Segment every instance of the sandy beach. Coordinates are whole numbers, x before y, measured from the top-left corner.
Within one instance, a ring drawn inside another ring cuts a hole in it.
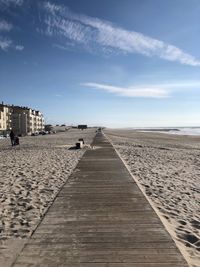
[[[180,136],[161,133],[139,132],[128,130],[104,130],[105,134],[112,142],[114,146],[128,166],[131,172],[159,214],[162,220],[170,233],[189,263],[191,267],[200,267],[200,137],[196,136]]]
[[[95,129],[82,130],[72,129],[66,132],[49,135],[32,137],[30,136],[20,138],[20,147],[11,147],[9,139],[0,140],[0,204],[0,266],[8,267],[24,242],[31,234],[44,215],[45,212],[51,204],[59,190],[66,181],[86,149],[90,149],[90,145],[95,135]],[[79,138],[83,138],[86,144],[85,148],[81,150],[68,149],[76,144]]]
[[[0,210],[0,266],[9,267],[13,260],[36,227],[59,191],[77,164],[86,149],[90,149],[89,145],[92,141],[95,134],[95,129],[81,131],[72,129],[67,132],[44,136],[26,137],[20,139],[20,147],[12,148],[9,139],[0,140],[0,153],[1,157],[0,166],[0,199],[1,203]],[[140,132],[120,130],[110,130],[106,129],[105,133],[127,165],[149,200],[156,210],[191,267],[200,267],[200,261],[200,169],[199,165],[200,147],[200,136],[180,136],[161,133]],[[85,149],[77,150],[70,149],[80,137],[85,139],[87,145]]]

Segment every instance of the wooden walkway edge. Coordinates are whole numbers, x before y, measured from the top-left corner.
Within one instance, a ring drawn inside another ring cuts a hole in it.
[[[179,251],[171,237],[150,205],[138,187],[122,161],[119,157],[110,143],[101,133],[98,133],[94,140],[95,149],[86,151],[76,168],[58,195],[54,202],[14,263],[12,267],[187,267],[188,265]]]

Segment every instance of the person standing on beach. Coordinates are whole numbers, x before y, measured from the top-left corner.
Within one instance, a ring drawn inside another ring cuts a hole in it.
[[[10,138],[12,147],[13,146],[15,145],[15,135],[12,129],[10,132]]]

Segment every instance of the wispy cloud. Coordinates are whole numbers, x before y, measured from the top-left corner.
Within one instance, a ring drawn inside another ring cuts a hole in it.
[[[57,11],[61,11],[62,12],[63,11],[63,7],[49,2],[49,1],[45,2],[44,3],[44,8],[48,11],[52,13],[56,12]]]
[[[9,50],[9,49],[13,49],[17,51],[22,51],[24,48],[24,46],[20,45],[15,45],[11,39],[7,37],[0,36],[0,50],[1,50],[5,52]]]
[[[22,45],[16,45],[15,48],[17,51],[23,51],[24,50],[24,46]]]
[[[46,25],[46,35],[59,37],[63,41],[70,40],[79,44],[91,51],[101,48],[103,52],[107,47],[110,51],[128,54],[138,53],[150,57],[155,56],[169,61],[180,62],[178,63],[194,66],[200,66],[200,61],[193,56],[187,53],[175,46],[150,37],[138,32],[126,30],[111,23],[110,22],[87,16],[75,14],[66,7],[50,3],[49,1],[46,1],[43,6],[44,10],[46,11],[46,15],[44,21]]]
[[[132,86],[126,87],[121,87],[110,85],[98,83],[89,82],[87,83],[81,83],[81,86],[89,88],[103,90],[109,92],[107,93],[112,93],[119,96],[132,97],[137,97],[158,98],[164,98],[169,97],[175,92],[186,90],[188,91],[195,90],[199,90],[200,88],[200,80],[183,80],[179,81],[171,82],[166,82],[154,84],[140,84]]]
[[[0,32],[4,31],[8,32],[9,31],[13,28],[13,25],[12,24],[7,22],[8,21],[2,20],[0,20]]]
[[[4,20],[0,20],[0,33],[1,31],[2,35],[0,35],[0,50],[6,51],[10,49],[11,48],[17,51],[21,51],[25,48],[24,47],[23,45],[18,45],[14,44],[13,40],[9,37],[7,36],[10,31],[14,28],[12,24]],[[6,31],[6,37],[5,35],[4,31],[5,33]]]
[[[11,47],[12,43],[12,40],[11,40],[7,38],[1,37],[0,35],[0,49],[4,50],[2,51],[6,51]]]
[[[155,98],[164,98],[169,97],[169,91],[165,89],[157,87],[119,87],[105,84],[93,83],[82,83],[81,85],[85,87],[102,90],[121,96],[128,97],[136,97]]]
[[[196,89],[200,89],[200,80],[184,80],[184,79],[180,81],[178,80],[174,82],[170,82],[162,83],[154,85],[153,86],[161,87],[162,88],[169,89],[174,91],[178,90],[182,90],[186,89],[187,90]]]
[[[25,0],[0,0],[0,7],[2,7],[6,8],[10,6],[19,6],[23,5],[24,1]]]
[[[69,42],[66,42],[65,45],[55,44],[52,45],[52,46],[61,50],[70,50],[70,47],[74,47],[74,44]]]

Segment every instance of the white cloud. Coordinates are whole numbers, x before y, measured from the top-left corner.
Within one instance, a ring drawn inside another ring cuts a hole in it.
[[[75,45],[73,43],[67,42],[64,44],[66,45],[54,44],[52,46],[61,50],[68,50],[69,51],[71,46],[72,47]]]
[[[173,91],[186,89],[188,90],[195,89],[199,89],[200,87],[200,80],[184,80],[184,79],[180,81],[177,80],[176,82],[169,82],[158,84],[156,84],[156,86],[164,88],[173,90]]]
[[[2,51],[7,51],[12,45],[12,40],[11,40],[7,38],[1,37],[0,35],[0,49],[4,50]]]
[[[44,8],[48,14],[45,19],[46,29],[46,34],[59,37],[64,39],[64,41],[69,40],[75,41],[77,43],[85,46],[86,48],[91,50],[99,48],[103,50],[107,48],[127,54],[138,53],[149,57],[154,56],[170,61],[179,62],[179,63],[194,66],[200,66],[200,61],[193,56],[184,52],[184,51],[177,47],[159,40],[155,39],[134,31],[128,31],[109,22],[83,15],[79,15],[72,12],[67,8],[65,7],[53,4],[48,1],[44,3]]]
[[[156,98],[164,98],[169,97],[169,91],[165,89],[157,87],[119,87],[110,85],[95,83],[83,83],[82,86],[86,87],[90,87],[90,88],[103,90],[120,96],[131,97],[137,97]]]
[[[53,13],[57,11],[62,11],[62,7],[49,2],[45,2],[44,4],[44,8],[50,12]]]
[[[132,97],[138,97],[159,98],[163,98],[170,97],[171,94],[175,92],[187,90],[188,91],[199,90],[200,88],[200,80],[183,80],[179,81],[173,82],[168,82],[153,84],[145,85],[147,84],[140,84],[128,87],[120,87],[104,84],[88,82],[90,83],[82,83],[81,85],[85,87],[102,90],[121,96]]]
[[[9,23],[4,20],[0,20],[0,31],[9,31],[13,28],[12,24]]]
[[[0,50],[7,51],[10,49],[13,49],[18,51],[22,51],[24,48],[24,46],[20,45],[15,45],[12,40],[6,37],[0,36]]]
[[[19,6],[23,5],[24,1],[25,0],[0,0],[0,6],[5,7],[5,8],[11,6]]]
[[[20,45],[16,45],[15,48],[17,51],[21,51],[24,50],[24,46]]]
[[[6,51],[10,49],[13,49],[17,51],[21,51],[25,48],[24,47],[23,45],[16,45],[14,41],[10,38],[9,37],[4,35],[3,37],[1,34],[0,39],[0,50]],[[0,0],[0,9],[5,10],[6,10],[10,7],[14,6],[19,6],[23,5],[24,1],[25,0]],[[5,20],[1,19],[0,20],[0,32],[6,32],[8,35],[8,32],[12,30],[14,26],[10,23]]]

